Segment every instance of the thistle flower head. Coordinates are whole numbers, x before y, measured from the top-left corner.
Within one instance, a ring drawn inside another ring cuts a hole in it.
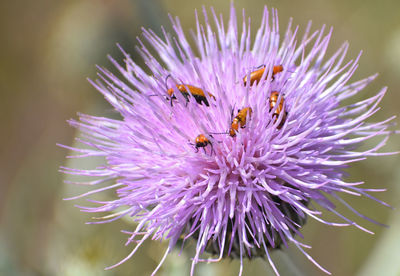
[[[150,30],[143,30],[144,43],[140,40],[138,50],[148,68],[140,68],[124,50],[125,66],[109,58],[125,78],[120,79],[107,70],[100,67],[100,80],[90,82],[122,116],[121,120],[85,115],[70,123],[87,135],[80,141],[92,148],[88,149],[72,148],[80,153],[79,157],[104,156],[106,161],[103,166],[93,170],[62,168],[67,173],[98,177],[87,184],[100,187],[80,196],[85,196],[115,188],[115,197],[109,201],[98,202],[98,207],[81,207],[86,212],[113,212],[103,220],[106,222],[128,216],[139,223],[131,233],[127,243],[137,242],[132,253],[120,263],[131,257],[146,239],[170,240],[163,261],[179,240],[195,239],[196,249],[192,261],[192,275],[195,264],[202,260],[203,252],[211,252],[215,257],[206,261],[217,261],[226,257],[238,257],[242,265],[243,258],[266,257],[277,274],[279,274],[270,257],[271,250],[293,244],[320,268],[328,273],[303,250],[305,246],[296,239],[308,216],[331,226],[353,226],[369,231],[336,211],[332,200],[343,205],[361,217],[365,218],[339,196],[343,193],[368,196],[376,201],[360,183],[346,183],[344,170],[350,163],[362,160],[369,156],[385,154],[377,152],[389,138],[388,123],[393,118],[377,123],[365,122],[379,109],[378,104],[385,93],[385,88],[371,98],[345,106],[340,102],[359,93],[375,76],[356,82],[349,81],[357,67],[359,56],[345,63],[346,43],[330,57],[325,57],[332,30],[326,31],[325,27],[310,33],[310,23],[301,37],[290,23],[284,36],[280,37],[276,10],[264,9],[261,26],[257,29],[255,39],[251,40],[250,21],[245,18],[241,21],[242,31],[238,31],[235,10],[232,6],[228,26],[213,11],[211,16],[204,11],[205,24],[201,25],[196,15],[197,28],[190,39],[184,32],[177,18],[171,18],[175,34],[171,35],[164,30],[162,39]],[[357,146],[362,142],[376,136],[383,137],[380,143],[367,151],[357,151]],[[329,222],[323,219],[326,212],[332,212],[338,216],[338,222]],[[115,184],[103,186],[109,180],[113,180]],[[216,26],[211,27],[209,20]]]

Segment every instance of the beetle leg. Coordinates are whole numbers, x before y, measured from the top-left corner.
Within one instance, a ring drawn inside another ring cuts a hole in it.
[[[211,151],[210,155],[212,155],[214,153],[214,149],[212,143],[210,142]]]

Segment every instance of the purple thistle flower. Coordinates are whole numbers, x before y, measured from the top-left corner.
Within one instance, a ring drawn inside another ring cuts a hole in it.
[[[319,268],[327,273],[304,249],[310,247],[295,240],[308,217],[332,226],[354,226],[366,232],[371,232],[336,211],[333,201],[342,204],[359,216],[375,223],[379,223],[359,213],[339,196],[343,193],[365,196],[387,205],[367,193],[384,190],[360,188],[363,182],[349,183],[343,180],[346,175],[343,170],[351,163],[362,160],[369,156],[379,156],[393,153],[378,153],[392,132],[388,130],[390,118],[382,122],[370,123],[365,121],[380,109],[378,105],[386,91],[385,87],[375,96],[346,106],[340,105],[341,101],[357,94],[374,79],[376,75],[356,82],[348,83],[358,65],[359,56],[344,64],[347,42],[330,58],[325,57],[332,30],[326,32],[324,27],[311,34],[310,23],[301,39],[297,39],[297,27],[293,30],[290,21],[283,39],[279,35],[277,11],[265,8],[261,25],[253,42],[250,38],[250,20],[242,19],[242,33],[238,32],[235,10],[232,4],[229,22],[226,30],[222,19],[212,9],[212,15],[216,30],[210,26],[208,15],[204,10],[205,25],[200,24],[196,13],[197,31],[192,33],[193,49],[177,18],[171,18],[175,38],[163,29],[164,39],[149,30],[143,30],[143,36],[159,57],[155,57],[140,39],[138,51],[146,63],[149,74],[141,68],[121,49],[125,56],[125,67],[111,60],[125,78],[124,82],[104,68],[100,68],[100,80],[91,82],[122,116],[121,120],[111,119],[80,114],[80,121],[71,120],[69,124],[80,129],[85,135],[80,141],[90,148],[68,148],[79,153],[76,157],[104,156],[106,163],[95,169],[61,168],[64,173],[94,177],[92,181],[81,183],[100,187],[73,198],[83,197],[116,188],[116,197],[109,201],[89,201],[100,204],[96,207],[80,207],[85,212],[113,212],[101,222],[109,222],[126,216],[139,223],[125,244],[138,243],[131,253],[114,267],[129,259],[146,239],[169,240],[169,246],[155,273],[178,241],[184,243],[190,238],[197,242],[192,262],[191,276],[196,263],[203,261],[218,261],[226,257],[240,258],[240,276],[243,268],[243,258],[266,257],[277,275],[277,270],[270,257],[270,251],[292,243]],[[360,143],[377,136],[384,137],[375,147],[365,151],[356,151]],[[326,212],[337,214],[338,222],[327,222],[322,216]],[[201,259],[204,252],[213,253],[215,258]],[[116,184],[103,184],[112,179]]]

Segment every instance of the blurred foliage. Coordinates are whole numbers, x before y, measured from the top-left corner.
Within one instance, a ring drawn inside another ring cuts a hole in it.
[[[64,176],[58,173],[58,166],[65,164],[66,150],[56,147],[56,143],[72,145],[75,132],[65,121],[76,116],[77,111],[98,115],[115,116],[110,107],[86,81],[86,77],[96,78],[95,63],[112,68],[106,57],[108,53],[121,62],[121,54],[115,45],[116,41],[140,63],[134,48],[142,26],[160,32],[160,24],[170,30],[168,13],[178,17],[187,29],[195,27],[194,9],[201,10],[202,5],[212,6],[227,19],[229,1],[165,0],[161,1],[95,0],[39,0],[35,1],[0,1],[0,29],[2,36],[0,55],[0,84],[1,98],[0,119],[3,126],[0,144],[0,275],[149,275],[159,262],[166,247],[164,243],[149,242],[129,261],[114,270],[104,271],[104,267],[116,263],[128,254],[132,248],[122,246],[127,237],[119,229],[133,229],[128,221],[120,221],[103,225],[85,225],[91,218],[90,214],[82,214],[73,205],[81,202],[64,202],[62,198],[84,192],[85,188],[63,184]],[[281,24],[284,28],[290,16],[303,30],[308,20],[312,18],[314,30],[324,24],[334,27],[334,33],[329,50],[332,54],[346,39],[350,41],[349,59],[354,58],[360,49],[365,50],[353,81],[380,71],[380,77],[356,99],[371,95],[384,86],[389,86],[389,91],[382,103],[382,111],[374,118],[383,119],[398,113],[400,105],[400,79],[400,20],[398,16],[400,2],[393,0],[374,1],[370,0],[306,0],[300,1],[270,0],[267,4],[278,9]],[[310,219],[304,230],[305,242],[314,246],[309,253],[335,275],[382,275],[400,275],[400,265],[397,259],[400,246],[399,225],[399,210],[391,211],[370,200],[348,197],[355,209],[364,210],[367,215],[393,227],[386,229],[350,216],[376,233],[374,237],[353,228],[339,229],[322,225]],[[399,156],[371,158],[349,169],[352,180],[366,180],[366,187],[388,188],[390,192],[379,194],[379,198],[399,207]],[[277,252],[272,255],[283,275],[293,275],[292,267],[297,267],[305,275],[322,275],[304,256],[290,248],[287,253]],[[158,275],[189,275],[191,248],[180,255],[175,251],[168,259]],[[197,268],[197,275],[237,275],[239,264],[234,260],[226,260],[212,265],[200,264]],[[251,16],[253,31],[260,23],[262,6],[267,2],[258,0],[234,1],[239,15],[242,8],[246,8],[246,16]],[[269,275],[271,269],[262,259],[246,261],[244,275]],[[386,151],[399,150],[399,137],[395,136],[389,142]]]

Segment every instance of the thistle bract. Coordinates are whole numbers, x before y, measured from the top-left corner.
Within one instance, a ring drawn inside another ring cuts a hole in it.
[[[377,152],[389,138],[388,123],[393,118],[377,123],[365,122],[379,109],[378,104],[385,93],[385,88],[371,98],[344,106],[340,102],[360,92],[375,76],[354,82],[349,81],[357,67],[359,56],[345,63],[347,43],[331,56],[325,57],[332,30],[310,31],[311,23],[300,37],[290,21],[284,36],[280,37],[276,10],[264,9],[261,26],[256,30],[254,42],[251,38],[250,20],[243,19],[240,33],[233,6],[226,29],[222,19],[212,10],[211,15],[204,11],[205,25],[200,24],[196,13],[197,27],[189,40],[176,17],[171,19],[175,34],[171,35],[164,30],[162,39],[150,30],[143,30],[144,40],[137,49],[146,64],[146,69],[139,67],[124,50],[125,64],[121,65],[110,59],[123,76],[123,81],[104,68],[99,68],[100,80],[90,82],[122,116],[121,120],[85,115],[80,115],[79,121],[72,120],[69,124],[80,129],[86,136],[80,141],[91,149],[72,148],[81,157],[104,156],[105,164],[97,169],[79,169],[63,168],[64,172],[98,178],[87,183],[97,188],[77,197],[84,197],[115,188],[115,197],[108,201],[94,201],[99,207],[81,207],[86,212],[112,212],[104,218],[104,223],[127,216],[139,224],[131,232],[127,244],[136,243],[131,253],[116,266],[131,257],[146,239],[169,240],[169,245],[160,265],[178,242],[193,239],[196,243],[196,250],[193,254],[191,274],[205,252],[212,253],[214,257],[205,261],[216,261],[228,257],[240,258],[242,272],[244,258],[265,257],[278,275],[270,256],[272,250],[292,243],[315,264],[324,271],[304,250],[305,245],[299,242],[300,231],[308,218],[333,226],[353,226],[368,231],[336,211],[332,199],[367,220],[339,196],[343,193],[366,196],[378,201],[366,192],[376,191],[359,187],[362,183],[346,183],[344,170],[350,163],[362,160],[369,156],[386,154]],[[380,143],[366,151],[356,151],[359,143],[377,136],[383,137]],[[338,216],[336,223],[324,220],[324,212],[332,212]],[[208,23],[211,17],[214,28]]]

